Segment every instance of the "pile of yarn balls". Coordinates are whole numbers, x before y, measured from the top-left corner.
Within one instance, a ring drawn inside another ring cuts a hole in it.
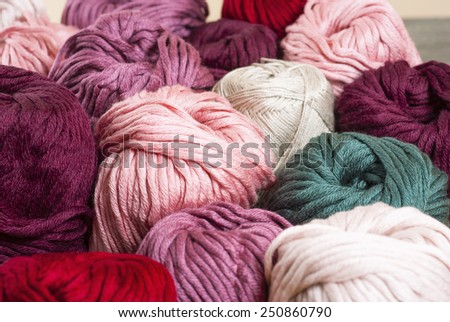
[[[440,61],[423,62],[400,17],[387,0],[225,0],[221,20],[208,22],[209,9],[206,0],[67,0],[61,24],[50,23],[42,0],[0,0],[0,301],[136,302],[359,301],[450,301],[450,186],[450,66]]]

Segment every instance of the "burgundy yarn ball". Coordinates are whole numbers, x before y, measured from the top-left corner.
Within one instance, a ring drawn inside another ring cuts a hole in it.
[[[161,24],[164,28],[181,37],[187,37],[193,29],[203,25],[209,13],[207,4],[205,0],[107,0],[69,0],[66,4],[62,18],[62,22],[67,25],[71,25],[83,28],[93,24],[103,14],[128,10],[137,10],[141,12],[143,21],[153,21]]]
[[[256,25],[243,21],[224,19],[218,21],[206,24],[194,30],[188,40],[194,47],[198,49],[204,65],[209,67],[216,80],[220,79],[228,72],[237,68],[247,66],[255,63],[260,62],[261,58],[276,58],[278,53],[278,42],[276,34],[270,29],[262,25]]]
[[[166,269],[160,264],[144,256],[130,255],[116,255],[104,253],[63,253],[59,254],[43,254],[30,257],[19,257],[10,260],[0,267],[0,302],[139,302],[176,302],[175,286],[172,278]]]
[[[96,167],[96,152],[88,118],[74,95],[68,90],[48,79],[35,73],[12,67],[0,66],[0,264],[11,257],[49,252],[87,251],[87,235],[91,222],[91,211],[87,204],[92,191]]]
[[[132,96],[143,90],[154,91],[164,86],[181,85],[196,89],[206,89],[212,87],[214,80],[207,68],[202,66],[200,56],[196,49],[181,39],[151,22],[144,20],[138,11],[125,11],[118,13],[104,15],[98,19],[95,24],[81,31],[68,40],[59,53],[50,73],[50,77],[71,90],[79,99],[83,107],[94,122],[115,103]]]
[[[362,77],[346,87],[337,106],[338,125],[340,130],[360,132],[380,137],[392,137],[404,142],[414,144],[430,157],[438,168],[450,175],[450,66],[444,63],[432,61],[412,68],[405,60],[394,63],[387,62],[384,67],[374,70],[365,72]]]
[[[285,229],[292,227],[287,221],[277,214],[262,209],[251,209],[247,210],[235,205],[224,203],[219,203],[196,209],[187,209],[171,215],[161,220],[152,228],[143,241],[137,253],[147,256],[163,263],[173,275],[179,300],[187,302],[208,302],[212,301],[221,302],[236,302],[267,301],[267,288],[265,280],[263,263],[265,253],[273,239]]]

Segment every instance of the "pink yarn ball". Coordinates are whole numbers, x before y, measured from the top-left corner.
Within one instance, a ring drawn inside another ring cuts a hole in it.
[[[248,209],[257,200],[257,192],[272,185],[275,179],[264,149],[264,136],[258,128],[240,113],[233,109],[226,99],[212,92],[197,93],[185,87],[176,86],[163,88],[154,93],[144,92],[114,105],[99,121],[96,128],[97,141],[107,157],[100,168],[95,194],[95,208],[96,212],[91,246],[92,250],[133,253],[150,228],[158,221],[169,214],[184,208],[194,208],[221,201],[235,203]],[[252,142],[258,146],[245,154],[242,149],[246,143]],[[190,151],[187,147],[176,149],[174,143],[195,147]],[[205,161],[206,150],[210,154],[220,155]]]
[[[387,61],[407,60],[414,67],[422,62],[418,52],[400,16],[387,0],[309,0],[306,5],[304,13],[295,23],[287,28],[287,36],[283,39],[282,44],[285,59],[313,65],[322,70],[332,85],[336,95],[340,95],[345,85],[350,83],[361,75],[363,71],[379,68]]]

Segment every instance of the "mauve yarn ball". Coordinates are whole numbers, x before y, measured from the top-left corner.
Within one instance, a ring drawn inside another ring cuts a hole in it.
[[[160,264],[144,256],[132,255],[123,255],[100,253],[62,253],[60,254],[42,254],[29,257],[19,257],[10,260],[0,267],[0,301],[9,302],[175,302],[177,298],[173,280],[169,272]]]
[[[207,4],[205,0],[107,0],[69,0],[66,4],[62,18],[62,22],[67,25],[73,25],[80,28],[84,28],[95,23],[98,17],[103,14],[128,10],[137,10],[141,12],[143,21],[155,21],[169,31],[181,37],[185,37],[189,35],[192,30],[204,24],[209,13]]]
[[[45,17],[46,13],[45,6],[43,0],[0,0],[0,32],[4,29],[12,26],[19,21],[23,20],[26,17]]]
[[[326,133],[313,139],[291,160],[290,164],[278,177],[278,182],[269,195],[264,204],[270,210],[280,214],[294,224],[302,224],[313,219],[325,218],[338,212],[351,210],[356,207],[382,202],[394,207],[414,207],[446,224],[450,203],[446,196],[448,176],[434,166],[429,158],[414,145],[404,143],[392,138],[379,138],[357,133],[330,134]]]
[[[177,291],[179,301],[188,302],[244,302],[267,301],[267,288],[264,276],[264,255],[272,240],[285,229],[291,226],[288,222],[278,215],[269,211],[258,209],[251,209],[247,210],[235,205],[223,203],[219,203],[201,208],[184,210],[171,215],[157,223],[146,237],[137,252],[159,261],[164,264],[173,275]]]
[[[11,257],[49,252],[87,251],[87,233],[91,223],[91,211],[88,206],[96,169],[96,152],[88,118],[74,95],[66,89],[50,80],[35,73],[8,66],[0,66],[0,231],[0,263]]]
[[[322,70],[332,85],[336,95],[340,95],[345,85],[354,81],[365,71],[383,66],[386,61],[406,60],[413,65],[421,64],[422,60],[400,16],[387,0],[308,0],[304,12],[295,23],[287,28],[287,35],[281,43],[285,59],[313,65]]]
[[[213,86],[214,80],[207,68],[202,66],[200,57],[196,49],[183,40],[149,21],[142,19],[142,15],[135,11],[125,11],[118,13],[104,15],[93,25],[81,31],[69,39],[61,49],[50,73],[50,77],[74,92],[91,119],[93,123],[114,104],[134,95],[143,90],[155,91],[161,87],[179,84],[188,87],[196,89],[205,89]]]
[[[211,92],[197,92],[181,86],[165,87],[154,93],[144,91],[133,97],[114,105],[98,122],[96,128],[96,138],[106,158],[100,167],[95,193],[95,215],[90,250],[134,253],[142,240],[154,224],[166,216],[183,208],[196,208],[215,202],[232,202],[248,208],[256,202],[258,191],[268,188],[274,183],[275,177],[271,168],[272,156],[266,147],[264,136],[255,124],[233,109],[225,98]]]
[[[255,25],[241,21],[225,19],[206,24],[194,30],[188,40],[199,51],[203,64],[209,67],[216,80],[220,79],[228,72],[237,68],[247,66],[258,62],[263,58],[276,58],[278,53],[278,42],[276,34],[268,28],[262,25]]]
[[[286,27],[295,22],[297,19],[303,12],[307,0],[224,0],[222,11],[222,17],[226,18],[246,21],[251,23],[264,25],[275,31],[280,38],[284,37],[286,33],[285,31]]]
[[[417,145],[421,150],[430,156],[436,166],[450,175],[450,66],[444,63],[436,62],[429,62],[412,68],[405,60],[394,63],[388,63],[382,68],[364,73],[362,77],[346,87],[337,106],[338,125],[341,130],[360,132],[380,137],[393,137],[401,141]]]

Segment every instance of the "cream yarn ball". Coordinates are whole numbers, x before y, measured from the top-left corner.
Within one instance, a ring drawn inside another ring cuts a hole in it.
[[[403,208],[395,209],[383,203],[378,203],[370,206],[356,208],[351,211],[339,213],[325,220],[315,220],[308,224],[291,228],[279,235],[270,246],[265,257],[265,268],[266,278],[270,286],[270,301],[297,301],[301,302],[318,301],[450,301],[450,229],[438,221],[414,208]]]
[[[22,20],[26,17],[37,17],[46,16],[46,12],[45,7],[43,0],[2,0],[0,3],[0,30],[7,28],[15,24],[18,20]]]
[[[220,81],[216,85],[212,90],[228,99],[234,108],[255,122],[262,130],[265,135],[270,137],[270,141],[275,144],[273,151],[278,157],[278,162],[275,168],[275,174],[284,168],[294,153],[306,145],[310,139],[323,133],[334,131],[334,97],[331,86],[321,71],[314,66],[278,60],[264,59],[260,62],[247,67],[237,69],[229,73]]]

